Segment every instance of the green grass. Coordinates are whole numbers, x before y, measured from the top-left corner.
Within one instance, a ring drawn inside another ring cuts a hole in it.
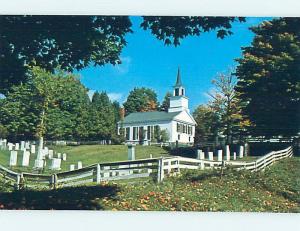
[[[113,182],[104,182],[100,185],[91,184],[86,186],[74,187],[52,190],[44,190],[38,189],[34,190],[14,191],[2,182],[2,188],[0,183],[0,208],[7,209],[80,209],[113,210],[141,210],[172,211],[237,211],[241,212],[245,211],[254,212],[300,212],[300,157],[293,157],[279,161],[263,172],[253,173],[246,171],[240,171],[226,170],[222,176],[219,171],[184,171],[181,176],[176,177],[166,178],[162,183],[158,184],[151,179]]]
[[[123,161],[127,160],[128,156],[127,151],[128,151],[127,146],[123,145],[82,145],[80,146],[54,146],[49,148],[61,153],[67,153],[67,160],[62,162],[61,171],[69,170],[70,164],[75,164],[76,166],[78,161],[82,161],[84,167],[96,163],[110,162],[119,161]],[[136,159],[140,159],[149,158],[151,153],[153,158],[163,156],[170,154],[166,150],[160,147],[154,146],[143,146],[137,145],[135,153],[136,153]],[[30,155],[30,167],[20,167],[22,162],[22,153],[20,150],[18,153],[18,162],[17,166],[12,168],[13,170],[18,171],[24,171],[31,172],[35,161],[36,155]],[[0,164],[4,166],[8,167],[9,162],[10,152],[6,151],[0,150]],[[50,173],[48,166],[50,165],[50,161],[48,159],[47,163],[47,167],[45,173]],[[57,157],[56,153],[54,157]]]

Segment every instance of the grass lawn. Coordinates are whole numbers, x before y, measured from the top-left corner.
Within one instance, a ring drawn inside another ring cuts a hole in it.
[[[76,165],[78,161],[82,161],[84,167],[85,166],[97,163],[106,162],[120,161],[127,160],[128,156],[127,151],[128,151],[127,146],[123,145],[83,145],[79,146],[53,146],[49,148],[61,153],[67,153],[67,160],[62,162],[62,166],[61,164],[62,171],[69,170],[70,163]],[[140,159],[149,158],[151,153],[153,158],[163,156],[170,154],[166,150],[160,147],[154,146],[145,146],[137,145],[135,153],[136,153],[136,159]],[[12,168],[13,170],[20,171],[26,171],[31,172],[35,161],[36,155],[31,155],[30,160],[30,167],[26,168],[20,167],[22,162],[22,153],[20,150],[18,153],[18,166]],[[0,164],[4,166],[8,167],[9,162],[10,152],[0,150]],[[47,166],[50,166],[50,161],[47,161]],[[50,172],[49,170],[46,170],[45,173]],[[57,157],[56,153],[54,157]]]
[[[81,209],[104,210],[141,210],[172,211],[237,211],[266,212],[300,212],[300,183],[299,179],[300,173],[300,157],[293,157],[279,161],[263,172],[253,173],[246,171],[238,171],[227,170],[221,178],[220,171],[191,171],[183,172],[181,176],[166,179],[160,184],[154,183],[152,179],[124,182],[124,181],[104,183],[100,185],[92,184],[85,186],[64,188],[55,190],[34,190],[14,191],[0,180],[0,208],[5,209]]]

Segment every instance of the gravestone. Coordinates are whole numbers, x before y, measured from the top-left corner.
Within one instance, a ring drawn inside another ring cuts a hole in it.
[[[17,164],[17,151],[11,151],[10,154],[10,159],[9,166],[16,166]]]
[[[30,156],[30,152],[25,150],[23,151],[22,166],[29,166]]]
[[[61,159],[61,153],[57,153],[57,158],[60,159]]]
[[[213,161],[213,152],[208,152],[209,160],[212,161]],[[213,163],[210,163],[210,166],[213,167]]]
[[[13,144],[12,143],[8,143],[7,146],[8,146],[8,150],[11,151],[13,150]]]
[[[77,165],[77,169],[82,169],[82,162],[80,161],[78,161]]]
[[[62,155],[62,160],[65,161],[67,160],[67,155],[68,154],[64,153]]]
[[[19,150],[20,146],[19,143],[16,143],[15,146],[15,150]]]
[[[30,142],[25,142],[25,148],[29,150],[30,148]]]
[[[52,159],[54,154],[54,151],[53,150],[49,150],[48,157],[50,159]]]
[[[44,160],[42,159],[36,159],[34,164],[34,168],[39,169],[43,169],[44,165]]]
[[[35,145],[31,145],[30,150],[30,151],[33,155],[34,153],[35,155],[36,149]]]
[[[223,159],[223,151],[222,150],[218,150],[218,161],[222,161]]]
[[[60,170],[61,168],[61,159],[59,158],[52,158],[51,161],[50,169],[53,170]]]
[[[135,144],[129,144],[128,147],[128,160],[135,160]]]
[[[70,166],[70,171],[71,171],[75,170],[75,166],[76,165],[72,164]]]
[[[236,152],[233,152],[233,160],[236,160]]]
[[[226,145],[225,149],[226,161],[230,161],[230,150],[229,145]]]
[[[244,154],[244,146],[241,145],[239,148],[239,158],[243,158]]]
[[[23,150],[25,149],[25,141],[21,141],[21,144],[20,147],[21,145],[20,149]]]

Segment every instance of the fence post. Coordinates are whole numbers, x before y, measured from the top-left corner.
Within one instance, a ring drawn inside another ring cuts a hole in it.
[[[96,182],[98,185],[101,181],[101,168],[100,164],[97,164],[96,177]]]
[[[53,177],[53,185],[54,189],[57,189],[57,183],[58,179],[57,174],[54,174]]]
[[[21,189],[20,188],[21,174],[17,174],[16,187],[17,190]]]
[[[160,158],[158,161],[158,168],[157,181],[160,182],[162,181],[164,177],[163,162],[163,158]]]

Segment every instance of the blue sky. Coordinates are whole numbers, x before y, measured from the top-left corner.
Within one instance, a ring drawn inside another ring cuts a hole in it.
[[[223,72],[236,65],[234,59],[241,56],[241,47],[250,45],[254,35],[248,28],[259,23],[269,18],[247,18],[246,23],[234,23],[232,30],[234,34],[223,39],[218,39],[215,32],[205,33],[198,37],[188,37],[182,41],[180,46],[176,47],[172,46],[165,46],[162,41],[158,40],[147,31],[142,30],[139,26],[141,19],[140,17],[132,17],[133,27],[134,33],[127,35],[127,45],[123,50],[121,56],[122,64],[114,66],[112,65],[106,65],[102,67],[89,67],[80,71],[81,81],[90,91],[91,95],[95,90],[107,92],[111,100],[116,100],[122,103],[125,101],[130,91],[135,87],[147,87],[152,89],[157,93],[159,102],[161,102],[167,91],[171,91],[175,82],[178,66],[180,66],[182,81],[186,89],[186,94],[189,98],[191,112],[200,104],[206,103],[209,99],[206,93],[212,89],[211,81],[219,72]]]

